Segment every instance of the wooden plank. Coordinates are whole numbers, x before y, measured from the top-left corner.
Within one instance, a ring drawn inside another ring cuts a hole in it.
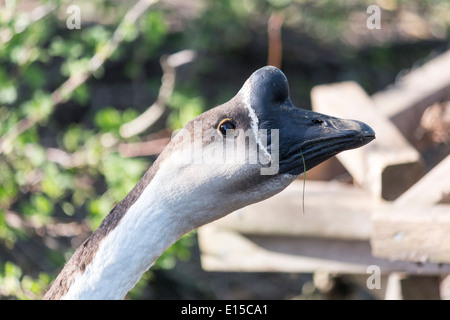
[[[423,275],[419,274],[415,275],[410,275],[398,272],[389,273],[384,299],[389,300],[436,300],[440,299],[439,281],[440,277],[439,275]]]
[[[420,180],[409,189],[396,200],[394,204],[401,206],[414,204],[422,206],[435,204],[446,201],[450,196],[450,155],[449,155],[437,165]]]
[[[442,71],[445,70],[450,70],[450,51],[447,51],[420,67],[414,69],[410,72],[397,80],[395,84],[371,96],[376,109],[392,121],[406,137],[413,137],[416,129],[418,128],[421,116],[426,108],[437,101],[441,101],[450,100],[450,73]]]
[[[450,264],[425,263],[421,264],[404,261],[397,261],[393,262],[386,259],[371,256],[371,249],[368,241],[353,241],[330,239],[302,238],[290,237],[247,236],[232,230],[216,226],[214,222],[198,229],[199,244],[201,251],[201,261],[203,269],[209,271],[270,272],[298,272],[311,273],[321,269],[334,273],[371,274],[367,267],[375,265],[379,267],[381,274],[387,274],[395,271],[422,275],[443,274],[450,273]]]
[[[350,185],[337,182],[307,181],[305,188],[305,210],[303,214],[302,203],[303,180],[296,180],[282,192],[268,199],[241,209],[215,222],[216,226],[247,234],[260,235],[305,236],[324,237],[340,239],[350,239],[369,240],[371,232],[371,226],[370,215],[372,210],[382,205],[382,201],[376,199],[360,188]]]
[[[438,276],[431,276],[415,275],[406,277],[400,280],[402,291],[402,296],[404,300],[440,300],[440,293],[439,286],[440,280]]]
[[[447,276],[443,276],[440,283],[440,293],[441,299],[446,300],[450,300],[450,275],[445,275]]]
[[[386,207],[381,210],[376,210],[372,215],[372,233],[371,240],[372,252],[374,256],[395,260],[413,261],[423,263],[430,261],[436,263],[450,263],[450,205],[436,205],[432,207],[425,207],[413,206],[390,206]]]
[[[322,85],[314,87],[311,93],[312,104],[315,111],[338,117],[361,120],[371,126],[376,131],[376,140],[364,147],[344,152],[337,155],[339,160],[349,172],[357,182],[376,196],[388,200],[394,200],[421,178],[423,174],[423,166],[420,155],[407,141],[393,123],[376,110],[371,100],[361,87],[354,82],[344,82],[330,85]]]
[[[450,262],[450,246],[446,245],[450,239],[450,205],[434,205],[448,198],[450,191],[450,179],[446,178],[450,176],[450,156],[448,156],[419,181],[396,200],[392,207],[381,210],[376,209],[372,216],[373,224],[371,239],[374,255],[391,259],[406,259],[412,261],[421,261],[429,259],[440,262]]]
[[[352,177],[336,157],[333,157],[321,163],[309,170],[306,175],[306,180],[313,180],[330,181],[334,179],[340,179],[341,182],[343,178],[344,179],[350,182],[352,181]]]

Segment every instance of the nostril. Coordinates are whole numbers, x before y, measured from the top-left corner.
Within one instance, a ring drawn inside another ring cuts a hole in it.
[[[317,119],[313,119],[310,121],[314,124],[322,124],[325,122],[323,120]]]

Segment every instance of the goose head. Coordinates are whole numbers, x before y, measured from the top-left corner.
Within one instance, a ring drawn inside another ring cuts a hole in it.
[[[240,90],[231,100],[200,115],[189,122],[174,138],[155,163],[162,178],[161,185],[172,198],[186,198],[191,199],[182,205],[184,209],[191,209],[199,214],[190,217],[195,227],[216,219],[237,209],[265,199],[281,191],[306,170],[311,168],[342,151],[363,146],[375,138],[375,132],[366,124],[359,121],[341,119],[295,107],[290,100],[288,80],[282,71],[275,67],[266,66],[253,73]]]
[[[91,237],[79,247],[45,296],[46,299],[102,299],[123,298],[161,253],[185,233],[245,206],[265,199],[281,191],[303,172],[344,150],[360,147],[374,139],[375,135],[372,129],[364,123],[353,120],[344,120],[297,108],[291,103],[287,79],[281,71],[274,67],[265,67],[254,72],[240,90],[231,100],[200,115],[188,123],[171,141],[144,176],[125,198],[112,209]]]

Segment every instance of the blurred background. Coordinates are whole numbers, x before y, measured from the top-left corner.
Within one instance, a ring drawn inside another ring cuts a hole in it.
[[[279,66],[289,79],[293,104],[307,109],[311,108],[310,91],[315,85],[351,80],[356,81],[370,95],[395,83],[399,76],[423,64],[449,49],[450,2],[443,0],[372,0],[368,1],[248,0],[73,1],[1,0],[0,9],[0,299],[39,299],[74,251],[99,224],[108,212],[129,192],[168,142],[172,132],[200,113],[230,99],[254,70],[268,64]],[[312,299],[327,298],[318,288],[313,274],[291,273],[250,273],[206,272],[201,269],[196,231],[184,237],[166,252],[128,295],[129,299]],[[342,278],[336,278],[334,285],[342,298],[374,299],[369,293]],[[367,7],[374,4],[381,8],[381,29],[369,29]]]

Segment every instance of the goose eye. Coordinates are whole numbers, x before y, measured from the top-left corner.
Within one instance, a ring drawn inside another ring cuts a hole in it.
[[[324,124],[324,121],[319,119],[313,119],[310,121],[314,124]]]
[[[225,118],[227,119],[223,119],[218,126],[217,130],[224,136],[226,136],[227,132],[227,130],[236,130],[237,126],[236,122],[233,120],[229,118]]]

